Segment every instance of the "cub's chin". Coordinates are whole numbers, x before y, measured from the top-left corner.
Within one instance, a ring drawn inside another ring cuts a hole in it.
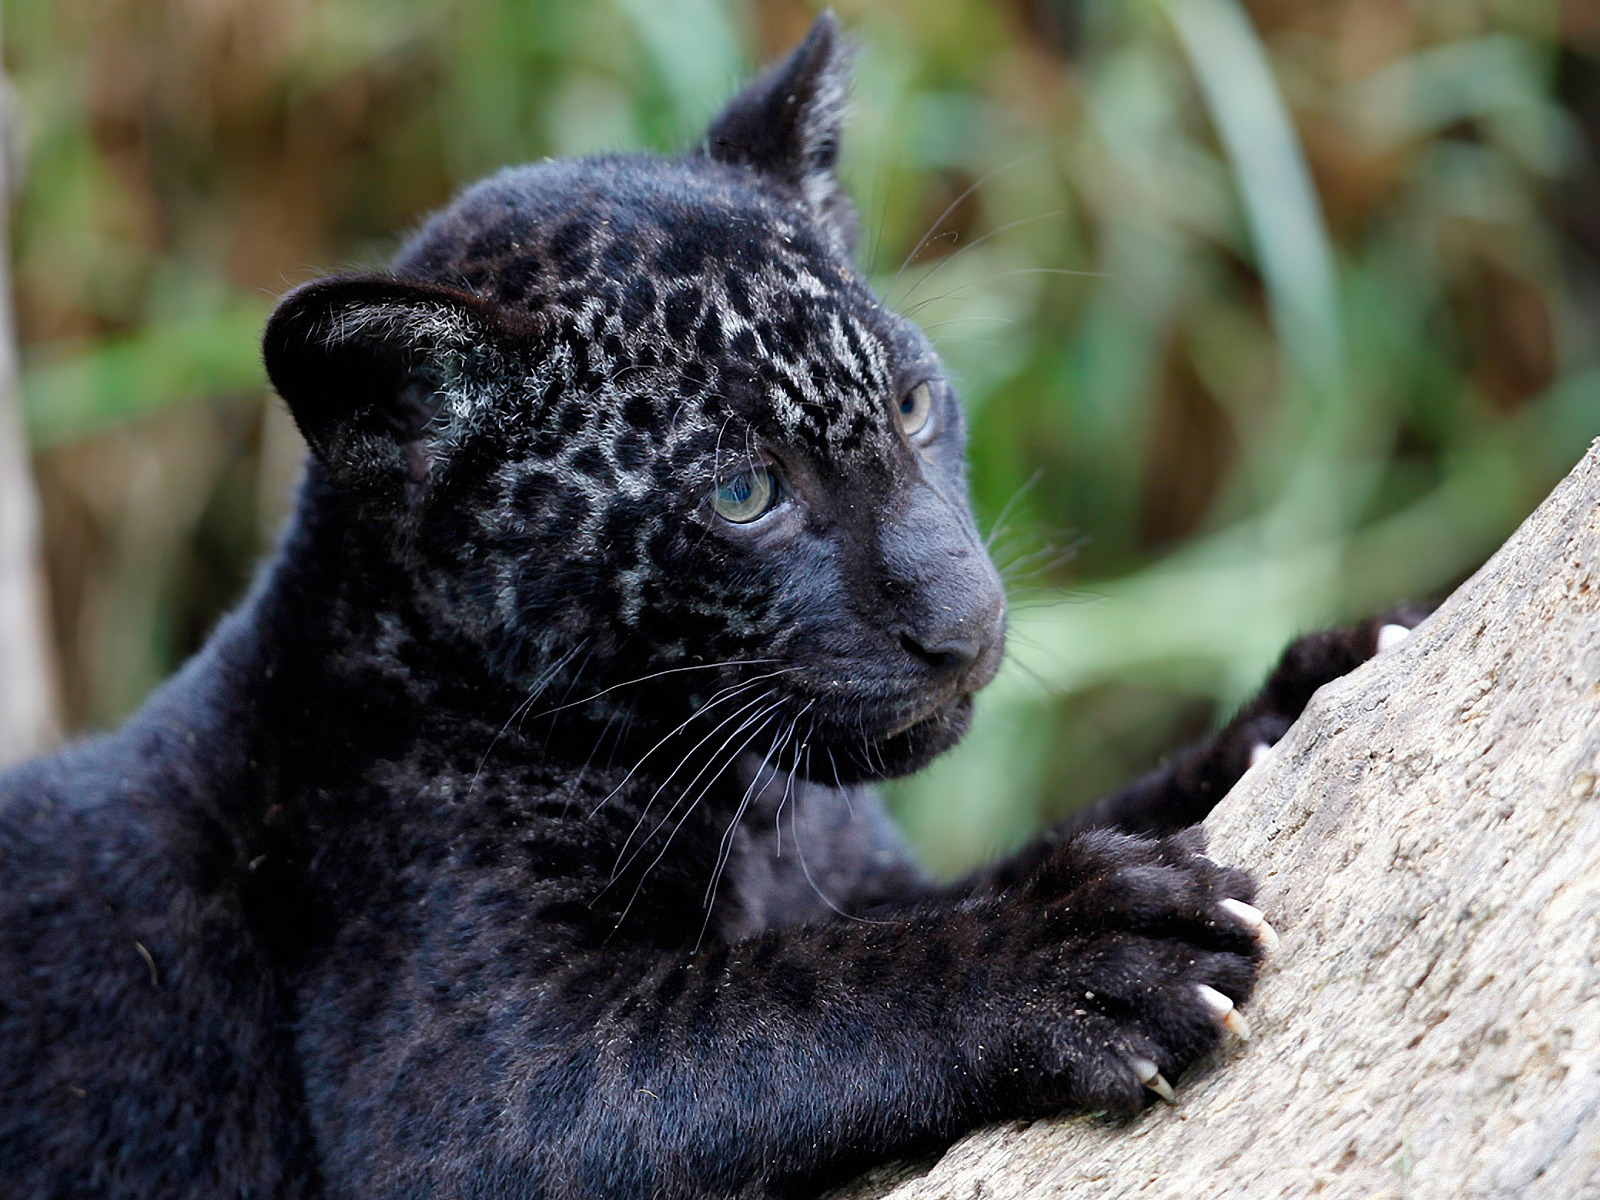
[[[913,773],[956,744],[965,734],[970,724],[972,708],[972,695],[962,695],[951,700],[915,723],[872,740],[864,740],[859,733],[842,733],[813,743],[808,772],[811,781],[830,787],[893,778]]]

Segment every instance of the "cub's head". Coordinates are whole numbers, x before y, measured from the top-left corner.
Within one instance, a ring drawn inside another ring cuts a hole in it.
[[[387,274],[321,279],[286,295],[265,332],[266,367],[314,451],[308,503],[338,508],[363,545],[401,568],[408,610],[471,666],[516,687],[575,697],[612,689],[593,706],[624,705],[647,727],[701,706],[730,730],[788,730],[841,778],[909,771],[955,741],[965,729],[972,693],[992,679],[1002,652],[1005,601],[966,501],[962,414],[940,362],[919,330],[880,304],[850,262],[855,219],[833,176],[848,69],[833,19],[824,16],[791,57],[742,91],[712,123],[700,148],[684,157],[608,156],[510,169],[470,189],[412,238]]]

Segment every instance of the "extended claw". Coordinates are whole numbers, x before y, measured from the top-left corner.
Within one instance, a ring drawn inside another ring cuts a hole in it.
[[[1251,905],[1233,898],[1227,898],[1220,901],[1219,906],[1247,926],[1252,932],[1265,950],[1272,952],[1278,948],[1279,938],[1276,932],[1266,920],[1262,911]]]
[[[1161,1074],[1156,1064],[1150,1060],[1136,1056],[1130,1061],[1130,1065],[1142,1085],[1170,1104],[1176,1101],[1175,1092],[1171,1085]]]
[[[1391,649],[1410,636],[1412,630],[1404,625],[1390,623],[1380,627],[1376,636],[1376,649],[1379,654]]]
[[[1225,1028],[1241,1040],[1248,1040],[1251,1036],[1251,1029],[1243,1014],[1238,1011],[1233,1001],[1223,993],[1207,985],[1199,984],[1197,990],[1201,999],[1215,1014]]]

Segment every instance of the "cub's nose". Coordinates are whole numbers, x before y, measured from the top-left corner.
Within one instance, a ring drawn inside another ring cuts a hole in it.
[[[979,659],[985,644],[976,636],[932,637],[905,632],[901,634],[901,643],[908,652],[937,669],[944,670],[963,670]]]
[[[909,658],[936,672],[942,683],[954,681],[962,691],[974,691],[993,679],[1003,653],[1005,599],[1000,580],[963,507],[923,481],[911,489],[880,526],[880,554],[871,604],[878,605],[883,632],[896,637]]]
[[[908,653],[942,673],[959,675],[969,673],[977,665],[995,657],[1004,633],[1003,601],[997,597],[993,603],[964,620],[920,628],[902,629],[900,643]]]

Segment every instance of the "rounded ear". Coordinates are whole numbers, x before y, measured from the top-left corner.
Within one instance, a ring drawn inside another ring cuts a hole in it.
[[[494,355],[510,336],[503,313],[481,297],[449,287],[381,275],[330,277],[297,287],[282,298],[264,330],[263,353],[267,372],[316,456],[337,474],[385,474],[398,470],[413,484],[426,479],[444,431],[432,429],[453,385],[473,360]]]
[[[713,159],[750,168],[800,192],[824,227],[828,229],[847,253],[855,245],[858,220],[835,175],[843,117],[851,82],[851,53],[831,12],[824,12],[813,24],[805,39],[782,61],[766,71],[732,98],[707,129],[705,150]]]

